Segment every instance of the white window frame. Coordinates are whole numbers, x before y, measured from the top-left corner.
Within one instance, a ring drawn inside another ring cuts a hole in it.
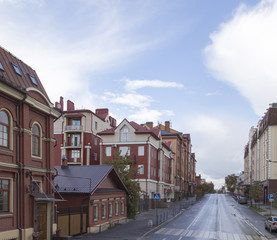
[[[143,146],[138,146],[138,156],[144,156],[144,151],[145,147]]]
[[[94,221],[98,221],[99,215],[98,217],[99,213],[98,204],[94,204],[93,207],[93,219]]]
[[[127,156],[125,155],[130,156],[130,147],[128,146],[121,146],[120,148],[119,146],[120,156]]]
[[[102,219],[106,219],[106,205],[107,204],[103,203],[101,205],[101,217]]]
[[[128,142],[129,140],[130,134],[130,130],[125,124],[120,130],[120,142]]]
[[[111,202],[110,201],[108,205],[109,207],[109,217],[110,219],[113,215],[113,203]]]
[[[138,164],[138,174],[143,175],[144,173],[144,164],[140,164],[139,166]]]
[[[105,152],[106,156],[111,156],[111,149],[113,149],[109,146],[107,146]]]

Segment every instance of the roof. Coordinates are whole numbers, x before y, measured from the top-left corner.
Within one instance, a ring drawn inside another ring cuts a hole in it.
[[[50,103],[50,100],[36,72],[36,71],[26,64],[21,60],[0,46],[0,77],[1,81],[6,83],[18,89],[22,89],[25,90],[29,88],[33,88],[38,90],[44,94],[44,95],[48,100]],[[16,72],[15,68],[16,68],[18,72]]]
[[[159,129],[148,129],[145,127],[140,125],[133,121],[129,122],[128,120],[124,119],[126,121],[135,129],[135,133],[138,134],[150,134],[156,138],[157,139],[159,139],[159,135],[160,131]],[[98,135],[113,135],[120,124],[116,127],[114,127],[103,131],[98,133]]]
[[[113,165],[91,165],[87,166],[69,166],[63,169],[61,166],[57,166],[54,168],[58,171],[58,175],[55,177],[54,182],[56,188],[59,193],[92,193],[97,190],[97,188],[102,181],[110,174],[113,178],[113,179],[117,184],[119,189],[127,191],[127,190],[124,184],[121,180],[119,176],[114,169]]]

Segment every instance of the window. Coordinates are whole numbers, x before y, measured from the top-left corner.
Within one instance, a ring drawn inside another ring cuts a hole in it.
[[[113,210],[113,206],[112,202],[109,202],[109,217],[112,217],[113,213],[112,215]]]
[[[0,61],[0,70],[3,71],[4,71],[4,68],[2,64],[1,63]]]
[[[128,127],[125,125],[120,129],[120,141],[123,142],[128,142],[129,140],[129,135],[130,131]]]
[[[98,124],[95,120],[95,130],[99,129],[98,128]]]
[[[12,63],[13,68],[16,73],[21,76],[21,74],[20,70],[18,66]]]
[[[115,203],[115,215],[117,216],[119,213],[119,204],[117,200]]]
[[[78,134],[73,134],[71,139],[72,143],[71,141],[71,146],[80,146],[80,135]]]
[[[138,165],[138,174],[144,174],[144,165],[142,164],[143,165]]]
[[[102,215],[102,219],[105,219],[106,217],[106,204],[104,203],[102,203],[101,209]]]
[[[106,147],[106,156],[111,156],[111,147]]]
[[[72,150],[71,155],[71,156],[74,160],[74,162],[77,162],[77,158],[80,158],[80,150]]]
[[[125,205],[123,201],[121,203],[121,214],[124,214],[125,210]]]
[[[7,113],[3,111],[0,111],[0,146],[7,147],[9,147],[9,119]]]
[[[0,212],[9,212],[10,210],[9,202],[10,188],[10,181],[6,179],[0,179]]]
[[[138,149],[138,156],[144,156],[144,146],[139,146]]]
[[[34,124],[32,128],[32,155],[37,156],[41,155],[40,154],[40,133],[39,126],[36,124]]]
[[[98,204],[94,204],[93,209],[93,213],[94,219],[93,217],[94,221],[98,221]]]
[[[72,119],[72,125],[75,126],[80,126],[81,124],[81,123],[80,119]]]
[[[94,140],[94,145],[96,145],[97,147],[98,143],[98,139],[96,137]]]
[[[37,83],[35,77],[31,76],[33,75],[28,74],[29,77],[32,83],[37,86]]]
[[[120,154],[120,156],[127,156],[125,155],[130,156],[130,150],[128,146],[124,146],[119,148]]]
[[[94,160],[97,161],[97,153],[95,151],[93,155],[94,155]]]

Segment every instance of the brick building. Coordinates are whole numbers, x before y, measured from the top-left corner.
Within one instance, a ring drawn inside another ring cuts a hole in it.
[[[74,235],[89,232],[97,232],[102,231],[115,224],[126,221],[127,215],[127,197],[128,191],[117,173],[111,165],[91,165],[87,166],[69,165],[64,165],[60,167],[55,167],[57,171],[57,176],[55,177],[56,199],[60,198],[63,201],[57,201],[57,222],[58,226],[62,231],[62,235]]]
[[[56,102],[56,107],[60,109],[63,113],[61,117],[54,123],[54,135],[57,141],[57,145],[55,148],[55,166],[61,166],[63,157],[64,158],[68,159],[68,165],[100,165],[100,147],[101,139],[97,133],[110,128],[116,126],[116,120],[109,115],[109,110],[105,108],[103,109],[96,109],[95,113],[87,109],[75,109],[74,103],[69,100],[67,102],[67,109],[64,111],[64,99],[61,97],[59,102]]]
[[[51,239],[53,230],[53,200],[54,202],[52,177],[54,173],[54,155],[52,150],[54,146],[55,142],[53,134],[53,121],[61,115],[53,106],[37,74],[32,68],[4,49],[0,46],[0,223],[0,231],[1,239],[32,239],[33,232],[40,232],[40,239]]]

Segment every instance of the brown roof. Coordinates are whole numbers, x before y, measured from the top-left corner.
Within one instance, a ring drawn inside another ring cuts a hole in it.
[[[29,66],[9,52],[0,46],[0,77],[1,81],[20,89],[24,89],[25,90],[30,87],[36,88],[38,90],[42,92],[49,101],[50,103],[50,100],[35,70],[34,70]],[[18,71],[17,73],[15,69],[17,67]],[[2,64],[3,70],[1,67]]]

